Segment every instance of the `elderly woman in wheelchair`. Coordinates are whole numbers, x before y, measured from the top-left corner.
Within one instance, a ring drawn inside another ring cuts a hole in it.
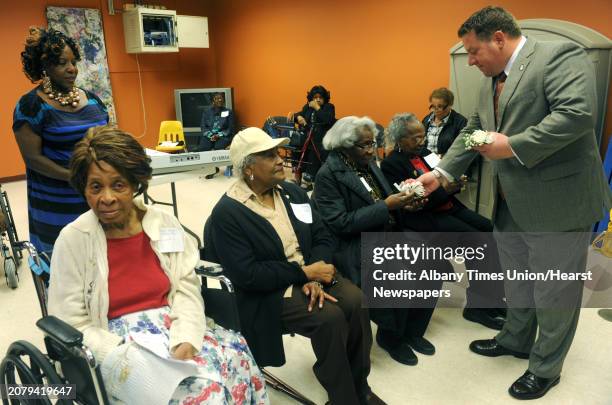
[[[314,210],[306,193],[297,185],[284,181],[283,161],[278,154],[278,147],[287,143],[287,138],[273,139],[259,128],[248,128],[236,134],[230,147],[230,156],[238,178],[217,204],[207,222],[205,232],[205,259],[220,263],[235,287],[238,309],[242,330],[260,367],[283,365],[285,361],[282,333],[297,333],[310,339],[317,360],[313,368],[315,375],[327,392],[331,404],[385,404],[371,390],[367,382],[370,366],[369,356],[372,340],[368,311],[361,307],[361,292],[354,284],[337,274],[331,260],[335,242]]]
[[[83,340],[101,364],[102,377],[111,402],[133,404],[231,403],[249,404],[269,403],[264,381],[243,337],[238,333],[221,328],[205,318],[199,280],[194,270],[200,256],[193,240],[187,236],[176,218],[135,198],[146,191],[152,170],[143,148],[128,134],[116,128],[100,127],[93,129],[75,148],[70,167],[72,184],[85,198],[91,209],[63,229],[54,247],[48,306],[49,312],[83,332]]]

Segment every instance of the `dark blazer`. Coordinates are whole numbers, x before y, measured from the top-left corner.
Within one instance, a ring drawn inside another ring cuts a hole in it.
[[[384,231],[389,221],[389,210],[383,200],[375,202],[355,172],[344,163],[336,151],[330,153],[325,163],[318,172],[314,186],[313,197],[320,214],[332,233],[337,237],[339,246],[334,253],[334,263],[340,272],[358,286],[361,286],[361,273],[360,250],[361,232],[373,232]],[[377,165],[373,161],[369,165],[375,179],[381,187],[385,198],[393,192]]]
[[[448,150],[461,131],[467,124],[467,118],[454,110],[451,110],[448,121],[444,126],[438,137],[437,148],[439,154],[445,154]],[[433,114],[428,114],[422,121],[425,128],[425,134],[426,134],[433,118]]]
[[[281,240],[271,224],[267,220],[232,198],[224,195],[215,206],[209,219],[205,233],[205,246],[207,258],[222,265],[226,274],[235,285],[238,308],[242,331],[259,367],[280,366],[285,363],[281,324],[281,315],[284,291],[291,285],[302,285],[308,281],[305,274],[297,263],[287,261]],[[283,182],[281,194],[300,246],[306,265],[322,260],[328,263],[332,263],[332,253],[335,243],[315,209],[312,209],[313,219],[312,225],[302,222],[295,217],[290,203],[302,204],[311,202],[306,193],[294,183]]]

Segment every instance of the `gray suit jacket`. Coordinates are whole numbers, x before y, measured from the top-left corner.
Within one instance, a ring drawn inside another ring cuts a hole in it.
[[[508,136],[510,145],[522,162],[514,158],[493,161],[494,176],[504,193],[509,210],[516,223],[525,231],[566,231],[586,227],[602,218],[612,205],[612,194],[605,179],[594,132],[595,98],[595,82],[593,69],[585,52],[577,45],[567,42],[541,42],[528,38],[512,67],[499,100],[499,123],[496,129],[493,108],[493,78],[482,77],[479,102],[468,122],[439,166],[457,178],[466,170],[472,160],[477,156],[477,152],[465,150],[462,136],[478,129],[500,132]]]

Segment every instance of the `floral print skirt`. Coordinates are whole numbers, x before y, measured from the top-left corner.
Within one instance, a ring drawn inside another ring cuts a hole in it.
[[[191,361],[174,360],[169,353],[169,330],[172,324],[169,307],[163,307],[125,315],[109,321],[109,331],[124,338],[125,343],[120,345],[107,355],[102,364],[101,369],[106,389],[112,403],[133,405],[144,404],[176,405],[221,404],[254,405],[269,404],[264,379],[254,360],[245,340],[239,333],[225,329],[217,325],[207,328],[201,348]]]

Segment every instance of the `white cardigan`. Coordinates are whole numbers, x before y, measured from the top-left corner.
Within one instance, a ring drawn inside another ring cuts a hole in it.
[[[109,307],[107,246],[105,234],[94,212],[89,210],[63,229],[55,243],[52,256],[48,306],[49,313],[56,316],[84,333],[84,342],[91,350],[100,364],[109,352],[122,342],[122,338],[108,331],[108,320],[107,316]],[[151,241],[151,245],[170,281],[171,289],[168,296],[168,300],[173,321],[170,331],[170,348],[187,341],[197,349],[201,348],[206,327],[199,279],[194,270],[199,260],[199,254],[194,240],[186,235],[177,219],[168,213],[144,204],[140,199],[135,199],[134,204],[140,209],[146,211],[142,221],[142,228]],[[184,241],[184,251],[175,253],[161,253],[158,248],[161,228],[174,228],[179,229]]]

